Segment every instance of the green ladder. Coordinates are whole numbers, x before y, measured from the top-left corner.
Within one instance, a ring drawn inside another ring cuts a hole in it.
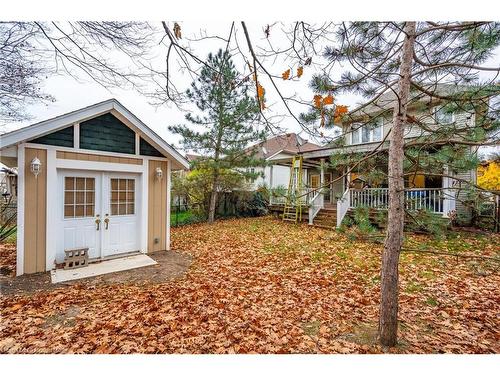
[[[303,156],[294,156],[292,160],[292,165],[290,171],[290,176],[288,189],[286,198],[282,217],[283,221],[291,221],[296,223],[302,221],[302,206],[299,195],[301,194],[302,190],[302,178]]]

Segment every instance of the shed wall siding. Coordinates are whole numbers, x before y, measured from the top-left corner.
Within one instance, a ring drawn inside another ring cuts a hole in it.
[[[133,158],[121,157],[101,155],[76,152],[61,151],[57,151],[56,156],[59,159],[80,160],[102,162],[128,164],[143,165],[143,159]]]
[[[167,249],[166,236],[167,238],[167,209],[169,209],[167,202],[167,162],[165,161],[149,160],[148,175],[148,253],[150,253]],[[163,177],[159,182],[156,176],[156,168],[162,168],[163,173]]]
[[[24,219],[24,273],[28,273],[44,272],[46,268],[46,222],[47,170],[47,151],[43,149],[25,148],[25,154],[24,177],[25,190],[24,199],[24,208],[25,212]],[[41,173],[36,178],[30,169],[31,162],[36,156],[42,163]]]

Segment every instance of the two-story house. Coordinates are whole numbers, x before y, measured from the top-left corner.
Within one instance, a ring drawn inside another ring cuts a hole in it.
[[[373,104],[362,106],[349,113],[349,120],[342,123],[342,135],[341,140],[319,149],[302,152],[304,171],[299,172],[307,176],[307,184],[302,187],[300,204],[308,208],[308,213],[301,218],[308,217],[309,223],[313,224],[317,219],[328,217],[328,226],[339,226],[348,211],[360,206],[385,210],[388,206],[388,196],[387,179],[372,181],[360,171],[350,165],[348,155],[356,154],[369,157],[378,153],[387,153],[392,125],[392,110],[395,99],[393,95],[383,95]],[[455,171],[445,165],[441,173],[432,174],[416,171],[405,178],[405,192],[406,206],[408,210],[425,210],[448,218],[455,213],[466,214],[467,209],[463,202],[466,198],[465,182],[476,183],[476,169]],[[437,127],[451,126],[458,127],[472,126],[476,120],[476,113],[465,111],[448,112],[444,110],[443,105],[433,98],[424,97],[415,99],[410,107],[404,136],[406,145],[415,144],[425,148],[425,135]],[[332,154],[345,155],[345,164],[332,168],[330,160]],[[270,204],[278,211],[285,203],[284,197],[275,197]],[[291,157],[274,158],[274,162],[283,165],[288,163],[291,172]],[[387,166],[386,161],[374,167],[387,174]],[[475,148],[471,146],[470,151],[473,156]],[[326,187],[318,190],[320,186]],[[325,224],[323,219],[320,224]]]

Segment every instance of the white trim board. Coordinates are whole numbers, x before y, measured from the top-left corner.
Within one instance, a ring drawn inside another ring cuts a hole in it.
[[[138,268],[155,265],[157,264],[157,262],[145,254],[136,255],[102,261],[98,263],[92,263],[85,267],[74,269],[65,270],[63,269],[51,270],[51,281],[53,284],[92,277],[117,272]]]
[[[23,144],[18,147],[18,180],[17,209],[17,247],[16,254],[17,252],[16,263],[16,275],[18,276],[24,274],[24,219],[25,213],[24,209],[25,195],[25,148]]]

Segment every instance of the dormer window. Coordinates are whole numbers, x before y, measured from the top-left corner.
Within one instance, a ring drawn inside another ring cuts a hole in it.
[[[445,107],[435,107],[434,112],[434,116],[436,123],[445,125],[450,124],[454,122],[454,117],[453,113],[448,110],[445,109]]]
[[[370,123],[364,124],[353,124],[351,130],[352,128],[351,137],[351,144],[360,144],[364,143],[377,142],[382,140],[383,128],[383,123],[381,118]]]

